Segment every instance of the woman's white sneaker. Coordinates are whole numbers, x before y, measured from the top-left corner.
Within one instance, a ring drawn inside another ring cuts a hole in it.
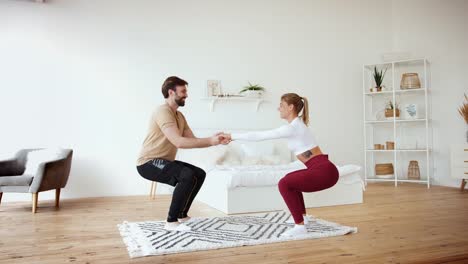
[[[288,230],[282,234],[281,233],[281,237],[295,237],[307,234],[307,230],[305,226],[303,225],[295,225],[294,227]]]

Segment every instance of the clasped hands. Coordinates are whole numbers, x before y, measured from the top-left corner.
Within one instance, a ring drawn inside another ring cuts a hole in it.
[[[232,140],[231,138],[231,134],[222,132],[219,132],[212,136],[212,141],[213,145],[217,145],[221,144],[225,145],[229,144]]]

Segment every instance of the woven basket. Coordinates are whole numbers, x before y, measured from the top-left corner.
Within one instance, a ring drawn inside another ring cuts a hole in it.
[[[374,144],[374,149],[377,150],[383,150],[384,149],[384,145],[380,144]]]
[[[393,109],[385,109],[385,116],[386,118],[393,117],[394,117]],[[396,117],[399,117],[400,115],[400,111],[399,109],[395,109],[395,113]]]
[[[394,173],[394,168],[392,163],[384,163],[382,164],[376,164],[375,167],[375,174],[378,175],[389,175]]]
[[[394,150],[395,148],[395,143],[393,142],[387,141],[386,144],[386,149],[389,150]]]
[[[413,160],[409,162],[408,171],[408,176],[407,174],[408,179],[413,180],[420,180],[420,172],[419,168],[418,161]]]
[[[400,88],[403,89],[414,89],[421,88],[421,86],[419,78],[417,73],[405,73],[403,74],[402,75],[402,80],[401,78]]]

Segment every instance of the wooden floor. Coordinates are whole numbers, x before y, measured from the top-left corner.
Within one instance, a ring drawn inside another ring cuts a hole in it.
[[[91,198],[62,201],[60,210],[55,210],[53,201],[39,201],[38,214],[32,215],[30,203],[8,203],[0,205],[0,263],[154,263],[334,263],[468,263],[468,191],[462,192],[458,189],[434,186],[429,189],[422,185],[404,184],[396,188],[389,184],[368,184],[364,204],[309,209],[308,212],[324,219],[351,226],[356,226],[359,230],[357,234],[329,238],[233,248],[217,250],[130,259],[117,229],[116,225],[124,221],[138,221],[164,219],[170,200],[170,196],[158,196],[156,200],[149,200],[147,196],[129,197]],[[191,211],[192,216],[217,216],[223,214],[200,203],[195,203]]]

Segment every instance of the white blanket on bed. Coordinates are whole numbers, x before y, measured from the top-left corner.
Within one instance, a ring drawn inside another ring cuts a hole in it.
[[[276,165],[270,165],[232,166],[218,165],[208,172],[208,177],[222,177],[225,181],[227,188],[246,187],[272,186],[277,185],[278,181],[287,174],[294,171],[307,168],[301,161],[296,161],[288,164]],[[361,167],[356,165],[345,165],[343,166],[337,166],[340,176],[339,183],[344,184],[353,184],[358,182],[361,183],[364,190],[364,185],[361,178],[358,173],[361,169]]]

